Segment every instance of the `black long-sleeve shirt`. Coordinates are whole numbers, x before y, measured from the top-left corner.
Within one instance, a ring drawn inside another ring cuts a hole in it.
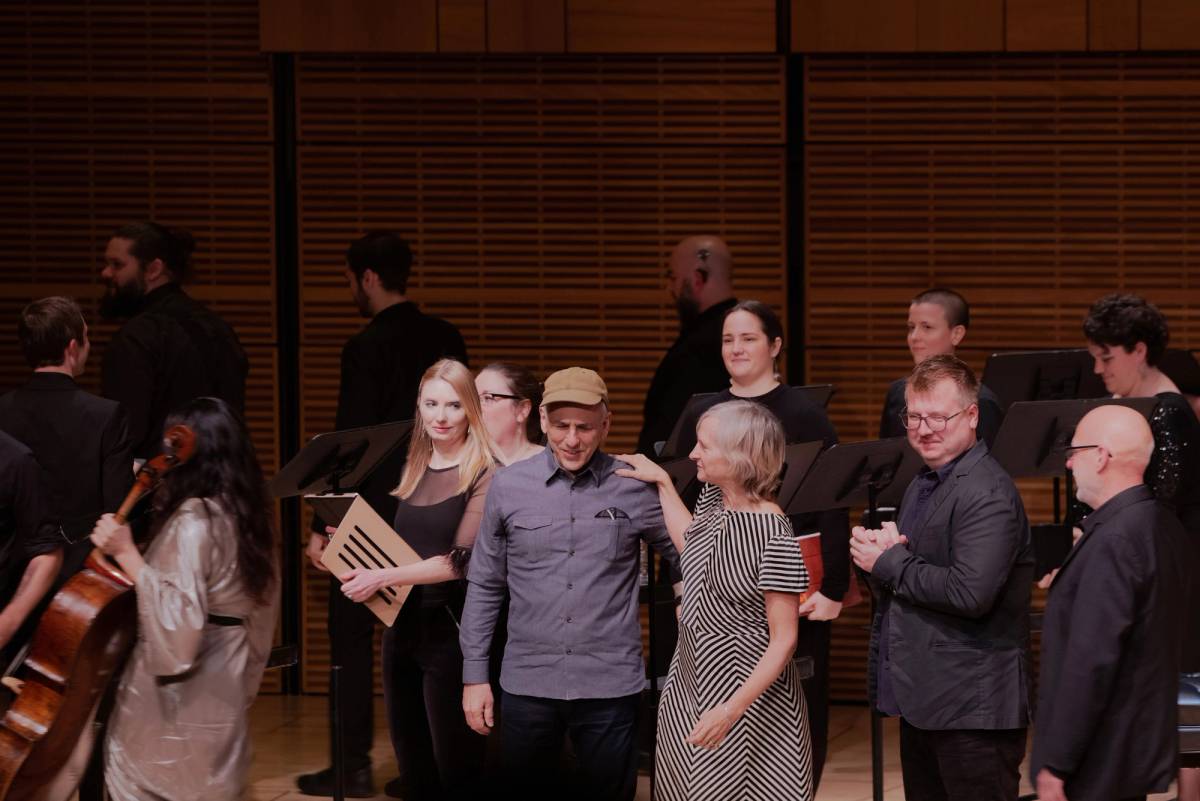
[[[148,459],[160,452],[164,422],[170,413],[197,397],[212,396],[224,400],[240,412],[244,410],[248,359],[233,328],[219,316],[191,297],[177,284],[168,284],[145,294],[139,312],[118,331],[105,352],[102,370],[102,395],[120,403],[128,416],[129,433],[135,458]]]
[[[654,444],[668,439],[693,394],[719,391],[728,387],[729,377],[721,355],[721,340],[725,313],[738,302],[732,298],[716,304],[703,312],[695,321],[683,328],[657,368],[648,390],[643,409],[643,426],[638,439],[637,451],[650,456],[655,456]]]
[[[414,418],[421,377],[428,368],[442,358],[453,358],[467,364],[466,345],[459,330],[446,320],[425,314],[412,301],[392,305],[378,312],[362,330],[347,341],[341,355],[341,374],[335,426],[337,430],[375,425]],[[386,521],[395,516],[396,499],[389,494],[397,486],[405,455],[403,449],[398,449],[367,477],[358,491]],[[314,521],[314,530],[323,530],[323,526]]]
[[[690,404],[685,413],[677,452],[682,455],[689,453],[696,444],[695,426],[703,413],[716,404],[733,400],[750,400],[763,405],[781,421],[787,444],[820,441],[827,448],[838,442],[836,431],[824,409],[813,403],[803,391],[797,388],[781,384],[770,391],[754,398],[740,398],[727,389]],[[790,516],[794,532],[799,535],[820,531],[821,551],[824,572],[819,592],[831,600],[841,602],[849,587],[850,577],[849,542],[850,535],[848,509],[842,508]]]

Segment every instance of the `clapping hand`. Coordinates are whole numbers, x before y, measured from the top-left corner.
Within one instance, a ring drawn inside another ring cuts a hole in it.
[[[853,527],[850,548],[852,557],[856,565],[868,573],[872,572],[876,561],[883,552],[893,546],[906,544],[908,540],[905,536],[899,533],[894,522],[889,521],[884,523],[880,529],[867,529],[861,526]]]

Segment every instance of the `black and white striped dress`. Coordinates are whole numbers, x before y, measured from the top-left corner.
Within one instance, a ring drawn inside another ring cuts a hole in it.
[[[709,484],[699,498],[682,557],[684,592],[678,643],[659,707],[656,762],[657,796],[661,801],[752,801],[808,800],[812,798],[810,734],[804,699],[794,662],[747,710],[716,749],[708,750],[685,742],[702,713],[728,700],[750,675],[770,641],[763,591],[800,593],[808,586],[808,577],[788,518],[770,513],[737,512],[724,509],[720,489]]]

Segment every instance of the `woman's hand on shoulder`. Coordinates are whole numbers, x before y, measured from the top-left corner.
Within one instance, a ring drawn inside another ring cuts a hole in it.
[[[633,478],[648,483],[655,484],[663,482],[670,482],[669,476],[663,468],[642,454],[620,454],[613,457],[619,461],[626,463],[629,467],[619,468],[614,471],[618,476]]]

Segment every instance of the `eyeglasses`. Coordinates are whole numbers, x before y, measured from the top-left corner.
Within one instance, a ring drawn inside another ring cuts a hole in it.
[[[905,410],[898,415],[904,428],[910,430],[918,429],[923,421],[931,432],[939,432],[945,429],[949,421],[965,412],[969,406],[949,416],[936,414],[932,415],[922,415],[911,413]]]
[[[1088,449],[1104,447],[1097,444],[1090,444],[1088,445],[1070,445],[1062,447],[1062,451],[1069,457],[1075,454],[1076,452]]]
[[[485,405],[492,405],[502,400],[521,400],[520,396],[515,395],[489,392],[484,392],[479,394],[481,402]]]

